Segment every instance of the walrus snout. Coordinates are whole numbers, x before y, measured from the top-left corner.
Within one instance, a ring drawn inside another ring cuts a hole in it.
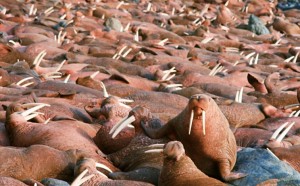
[[[175,159],[176,159],[177,162],[185,153],[185,150],[182,143],[178,141],[172,141],[168,143],[167,143],[164,148],[164,152],[163,150],[164,155],[168,157],[168,158]]]

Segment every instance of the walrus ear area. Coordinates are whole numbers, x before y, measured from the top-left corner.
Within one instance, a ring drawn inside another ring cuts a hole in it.
[[[176,160],[176,161],[180,160],[180,159],[185,153],[184,147],[183,146],[181,142],[177,141],[172,141],[168,143],[164,146],[164,150],[163,153],[167,158]]]

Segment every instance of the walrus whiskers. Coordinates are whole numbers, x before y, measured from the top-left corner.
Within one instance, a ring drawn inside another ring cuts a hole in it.
[[[92,174],[86,177],[83,177],[87,174],[88,170],[89,169],[85,169],[83,172],[78,175],[76,179],[72,182],[70,186],[79,186],[85,182],[90,179],[95,175],[93,174]]]
[[[279,136],[276,140],[277,142],[281,142],[285,136],[293,126],[295,123],[296,122],[292,122]]]
[[[112,170],[105,165],[101,163],[96,162],[96,166],[97,168],[101,168],[107,170],[107,171],[112,173]]]

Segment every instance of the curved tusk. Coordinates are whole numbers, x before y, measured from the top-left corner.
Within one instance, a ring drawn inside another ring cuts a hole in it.
[[[112,138],[114,138],[127,126],[131,123],[135,121],[135,117],[133,115],[131,116],[125,121],[118,126],[115,131],[112,135]]]
[[[194,110],[191,110],[190,120],[189,125],[189,129],[188,134],[190,135],[192,127],[193,120],[194,116]]]
[[[289,127],[286,128],[280,135],[276,140],[277,142],[281,142],[285,136],[293,126],[295,123],[296,122],[292,122],[289,126]]]
[[[96,161],[96,166],[97,168],[101,168],[106,170],[112,173],[112,170],[105,165],[101,163],[97,163]]]
[[[273,134],[270,139],[271,140],[275,140],[276,139],[278,135],[282,130],[288,123],[289,122],[286,122],[280,126]]]

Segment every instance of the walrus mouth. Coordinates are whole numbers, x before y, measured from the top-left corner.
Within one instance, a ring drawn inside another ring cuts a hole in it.
[[[206,113],[203,109],[201,113],[202,119],[201,117],[202,121],[202,123],[203,131],[202,129],[204,136],[206,133],[206,129],[205,131],[206,126],[205,128],[206,123],[205,121],[206,117]],[[196,111],[192,110],[191,111],[191,112],[189,124],[189,129],[188,133],[190,136],[191,131],[194,118],[194,114],[195,116],[194,112]],[[197,114],[196,119],[200,119],[200,115]]]

